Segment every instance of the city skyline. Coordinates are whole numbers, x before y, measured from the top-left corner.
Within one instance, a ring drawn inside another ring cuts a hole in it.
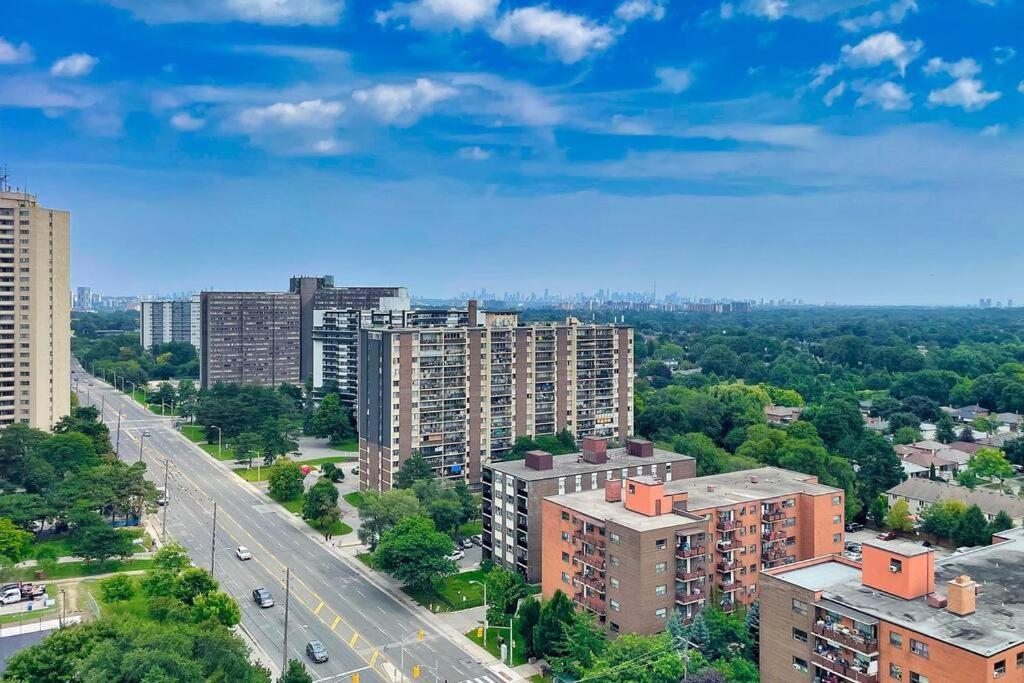
[[[797,299],[868,304],[972,304],[994,292],[1024,301],[1015,278],[1022,150],[1021,5],[1009,2],[882,0],[682,2],[635,0],[527,6],[486,0],[362,4],[325,0],[274,3],[111,0],[59,3],[39,0],[19,4],[0,32],[0,135],[12,182],[75,214],[73,282],[101,290],[277,289],[279,279],[295,272],[336,272],[340,281],[370,284],[395,280],[423,296],[450,296],[477,282],[495,290],[576,291],[665,289],[700,297]]]

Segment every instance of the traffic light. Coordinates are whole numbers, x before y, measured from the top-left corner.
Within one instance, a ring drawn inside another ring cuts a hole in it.
[[[420,629],[417,634],[417,638],[419,641],[423,641],[425,637],[425,633],[424,630]]]
[[[483,627],[478,627],[477,630],[476,634],[478,638],[482,638],[483,636],[483,631],[484,631]]]
[[[414,665],[412,669],[412,677],[415,678],[419,678],[421,673],[419,665]]]

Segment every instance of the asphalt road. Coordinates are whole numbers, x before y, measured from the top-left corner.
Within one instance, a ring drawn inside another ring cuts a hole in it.
[[[412,666],[419,664],[421,681],[497,683],[500,679],[431,624],[429,620],[376,585],[306,532],[301,521],[249,486],[174,429],[169,419],[157,416],[106,383],[87,375],[75,362],[81,403],[100,406],[115,441],[120,411],[119,457],[131,463],[142,457],[154,482],[162,486],[167,461],[169,502],[166,508],[166,534],[187,548],[195,564],[209,568],[212,554],[215,576],[242,607],[242,624],[277,667],[283,660],[286,568],[290,569],[291,583],[287,645],[288,657],[304,661],[316,681],[350,681],[352,673],[360,672],[360,683],[412,681]],[[326,645],[330,660],[316,665],[305,656],[305,643],[316,638]],[[277,604],[264,610],[252,602],[252,589],[259,587],[270,589]],[[246,546],[254,559],[240,562],[234,554],[237,546]],[[214,501],[217,507],[215,545],[212,540]],[[404,638],[404,678],[400,645]],[[426,633],[422,642],[415,635],[420,628]]]

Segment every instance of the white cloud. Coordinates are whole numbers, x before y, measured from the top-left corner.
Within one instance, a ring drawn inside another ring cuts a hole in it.
[[[406,20],[415,27],[421,29],[443,29],[460,28],[465,29],[493,19],[500,0],[416,0],[412,2],[396,3],[389,10],[379,11],[375,14],[377,22],[384,23],[391,21]]]
[[[253,107],[243,110],[238,117],[238,122],[244,131],[254,132],[270,128],[299,129],[323,129],[332,127],[345,110],[344,104],[316,99],[296,103],[281,102],[261,107]]]
[[[237,21],[269,25],[333,25],[338,23],[343,7],[343,0],[105,0],[114,6],[131,11],[133,15],[149,23],[216,22]]]
[[[24,42],[16,45],[0,37],[0,64],[20,64],[32,62],[34,58],[33,51],[28,43]]]
[[[966,111],[971,112],[981,110],[1001,97],[1001,92],[987,92],[983,90],[983,84],[978,80],[971,78],[960,78],[946,88],[932,90],[928,96],[928,103],[935,105],[960,107]]]
[[[823,102],[827,107],[831,107],[835,101],[843,95],[846,91],[847,85],[845,81],[841,81],[827,92],[826,93],[823,98]]]
[[[785,147],[794,147],[807,148],[816,146],[822,140],[822,130],[816,126],[797,124],[734,123],[697,126],[688,127],[684,132],[686,137],[701,137],[716,140],[731,140]]]
[[[376,118],[386,123],[401,125],[410,125],[432,110],[433,106],[442,101],[454,97],[459,93],[456,88],[425,78],[419,78],[412,84],[381,84],[373,87],[354,91],[352,96],[355,101],[372,111]]]
[[[643,120],[638,118],[617,114],[612,116],[611,123],[611,130],[615,133],[622,135],[633,136],[644,136],[653,135],[655,131],[650,124]]]
[[[98,59],[86,53],[75,53],[59,60],[52,65],[50,69],[50,74],[56,76],[73,78],[83,76],[89,74],[98,63]]]
[[[485,161],[491,158],[492,154],[489,150],[486,150],[478,146],[460,148],[457,153],[460,158],[471,161]]]
[[[332,137],[330,138],[318,139],[303,149],[311,155],[329,156],[348,153],[352,147],[347,143]]]
[[[615,16],[620,20],[628,23],[647,18],[655,21],[659,21],[663,19],[665,15],[665,3],[661,0],[626,0],[615,8]]]
[[[569,14],[542,6],[534,6],[515,9],[502,16],[491,32],[492,37],[507,46],[544,46],[564,63],[575,63],[592,53],[607,49],[614,41],[614,33],[610,27],[598,24],[583,16]]]
[[[1017,89],[1020,93],[1024,94],[1024,80],[1022,80],[1018,85]]]
[[[499,127],[507,124],[546,127],[561,123],[568,118],[568,113],[561,104],[533,85],[506,80],[492,74],[480,73],[464,73],[452,75],[451,84],[460,90],[460,109],[470,115],[488,117],[487,125]]]
[[[834,74],[836,70],[836,65],[827,63],[819,65],[815,71],[815,76],[808,86],[812,89],[815,89],[824,84],[826,80]]]
[[[949,75],[957,79],[966,78],[970,78],[980,73],[981,68],[975,60],[968,58],[964,58],[956,62],[947,62],[938,57],[932,57],[923,68],[924,73],[931,76],[944,73]]]
[[[999,124],[994,124],[984,128],[980,131],[980,135],[984,137],[997,137],[1003,134],[1006,130],[1006,126]]]
[[[199,130],[205,125],[206,121],[203,119],[195,117],[186,112],[181,112],[172,116],[170,120],[172,127],[179,131],[188,132]]]
[[[900,70],[901,74],[905,73],[906,66],[920,55],[923,48],[923,42],[919,40],[905,41],[893,32],[885,31],[869,36],[855,46],[845,45],[841,49],[842,62],[851,67],[857,68],[874,67],[890,61]]]
[[[993,59],[997,64],[1004,64],[1014,59],[1017,53],[1016,49],[1010,46],[996,46],[992,48],[994,54]]]
[[[912,108],[912,98],[901,85],[890,81],[875,81],[871,82],[855,82],[852,88],[861,94],[856,101],[856,106],[867,106],[874,105],[886,111],[902,111]]]
[[[883,10],[876,10],[868,14],[841,20],[839,24],[845,30],[849,32],[857,32],[867,29],[873,29],[884,25],[899,24],[903,22],[909,13],[919,11],[916,0],[896,0],[889,7]]]
[[[789,0],[744,0],[740,6],[740,11],[744,13],[764,18],[773,21],[780,19],[786,14],[789,7]]]
[[[721,19],[726,20],[732,19],[735,13],[735,9],[734,5],[730,2],[723,2],[720,7],[719,15]]]
[[[349,52],[339,49],[298,45],[276,44],[264,44],[260,45],[239,45],[232,48],[235,52],[248,53],[294,60],[324,66],[347,66],[351,60],[351,56]]]
[[[670,67],[660,67],[655,70],[655,74],[660,83],[659,88],[666,91],[677,94],[685,91],[690,88],[694,81],[694,75],[691,69]]]

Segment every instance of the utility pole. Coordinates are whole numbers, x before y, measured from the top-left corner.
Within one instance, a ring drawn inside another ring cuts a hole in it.
[[[103,418],[105,411],[105,395],[101,396],[101,404],[100,419],[103,420]]]
[[[216,540],[216,534],[217,526],[216,522],[217,514],[217,502],[214,500],[213,517],[213,521],[210,558],[210,570],[211,576],[214,572],[214,564]]]
[[[117,432],[115,450],[115,455],[119,455],[119,447],[121,427],[121,413],[119,409],[118,411]]]
[[[289,611],[290,587],[290,568],[286,566],[286,578],[285,589],[286,587],[285,602],[284,629],[283,643],[282,670],[283,673],[287,672],[288,666],[288,633]]]
[[[143,446],[145,438],[145,432],[140,433],[140,439],[139,458],[138,462],[141,463],[143,460]]]
[[[166,526],[167,508],[169,504],[168,478],[169,466],[169,459],[165,459],[164,493],[163,491],[164,502],[162,516],[162,521],[161,540],[166,543]]]

